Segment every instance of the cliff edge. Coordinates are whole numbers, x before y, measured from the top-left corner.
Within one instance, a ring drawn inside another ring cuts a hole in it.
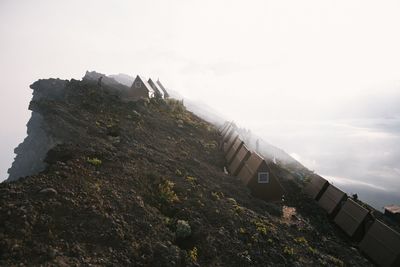
[[[28,126],[28,136],[16,150],[17,156],[11,169],[9,181],[0,184],[0,266],[221,266],[372,266],[355,248],[355,244],[329,222],[324,212],[312,201],[303,195],[296,180],[288,170],[272,163],[272,170],[286,188],[287,196],[284,203],[268,203],[253,197],[245,186],[236,178],[224,173],[224,156],[218,147],[220,137],[215,127],[187,110],[179,100],[152,99],[133,102],[122,101],[121,92],[125,88],[106,84],[100,85],[93,80],[69,80],[48,79],[35,82],[31,87],[34,91],[30,107],[33,113]]]

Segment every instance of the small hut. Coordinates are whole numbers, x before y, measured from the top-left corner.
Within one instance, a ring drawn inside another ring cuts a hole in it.
[[[337,213],[346,199],[347,199],[347,194],[336,187],[332,185],[329,185],[318,201],[319,206],[320,206],[327,212],[329,216],[335,217]]]
[[[154,90],[146,80],[145,78],[138,75],[137,75],[128,93],[128,98],[134,100],[138,100],[142,98],[150,98],[154,97],[155,93]]]
[[[168,93],[166,89],[160,81],[161,80],[157,79],[157,84],[161,90],[162,90],[164,94],[164,98],[166,99],[169,98],[170,95]]]
[[[370,215],[369,211],[365,208],[360,205],[356,202],[349,198],[343,205],[334,219],[334,221],[347,235],[355,240],[360,241],[365,234],[366,225]]]
[[[151,86],[155,93],[155,97],[158,98],[164,98],[164,93],[162,89],[161,89],[157,83],[153,82],[154,81],[150,78],[148,81],[149,85]]]
[[[246,161],[238,174],[238,176],[241,180],[251,191],[254,196],[262,199],[268,201],[281,201],[284,193],[284,190],[278,180],[271,171],[266,161],[257,153],[253,152],[250,156]]]

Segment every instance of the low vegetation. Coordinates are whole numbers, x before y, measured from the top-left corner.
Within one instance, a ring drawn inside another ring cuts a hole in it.
[[[46,156],[47,167],[44,171],[11,183],[0,183],[0,266],[235,266],[323,266],[346,265],[367,267],[372,265],[362,255],[351,249],[351,240],[343,240],[318,206],[302,195],[289,170],[273,164],[271,168],[287,190],[286,203],[267,203],[252,196],[249,190],[236,178],[224,173],[224,156],[218,147],[220,139],[215,127],[187,111],[181,100],[125,102],[104,85],[100,89],[95,84],[78,81],[41,80],[38,87],[42,97],[34,99],[30,106],[44,118],[47,133],[61,144],[52,148]],[[52,87],[54,82],[67,84],[62,99],[51,99],[42,91]],[[283,217],[283,206],[295,207],[296,213]]]
[[[165,181],[160,184],[159,185],[159,193],[161,200],[167,203],[173,203],[179,201],[179,199],[177,195],[173,190],[174,184],[173,182],[168,180],[163,180]]]
[[[87,162],[94,166],[98,167],[99,166],[103,163],[102,162],[100,159],[96,158],[87,158]]]
[[[178,220],[176,226],[176,237],[179,238],[186,238],[190,236],[191,234],[191,228],[188,222],[184,220]]]

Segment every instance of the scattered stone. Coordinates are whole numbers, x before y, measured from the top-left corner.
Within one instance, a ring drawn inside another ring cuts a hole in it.
[[[53,188],[45,188],[39,191],[40,194],[44,194],[53,196],[58,194],[58,192]]]

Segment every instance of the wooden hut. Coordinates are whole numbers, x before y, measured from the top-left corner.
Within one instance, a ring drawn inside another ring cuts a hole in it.
[[[308,195],[314,199],[317,200],[319,200],[322,195],[325,191],[329,185],[329,182],[323,178],[317,175],[313,175],[308,183],[304,188],[303,191]]]
[[[225,159],[228,167],[232,162],[241,148],[244,144],[244,142],[239,138],[237,138],[230,149],[228,151],[225,155]]]
[[[369,216],[369,211],[365,208],[360,205],[353,200],[349,198],[343,205],[334,219],[335,224],[337,224],[349,237],[353,238],[358,241],[365,235],[366,223],[367,219]]]
[[[380,221],[376,219],[359,245],[361,251],[364,253],[376,263],[380,266],[386,266],[395,267],[400,266],[400,234],[389,227]]]
[[[346,193],[345,193],[336,187],[332,185],[329,185],[325,192],[322,195],[318,202],[318,203],[321,207],[327,211],[328,215],[333,216],[335,216],[337,212],[340,208],[342,203],[347,197]]]
[[[257,153],[253,152],[244,164],[239,173],[238,172],[238,176],[245,185],[250,188],[251,191],[254,196],[267,201],[281,201],[284,193],[284,189],[276,178],[271,171],[266,161]]]
[[[160,89],[162,90],[164,98],[166,99],[170,97],[170,96],[166,89],[160,81],[161,80],[157,79],[157,82],[156,82]]]
[[[154,91],[155,97],[158,98],[164,98],[164,93],[157,83],[155,82],[150,78],[148,81],[149,85],[151,86]]]
[[[237,176],[237,175],[249,157],[250,157],[251,153],[245,144],[244,143],[236,154],[234,158],[230,164],[228,165],[228,169],[231,174],[235,176]]]
[[[145,78],[138,75],[137,75],[127,95],[129,99],[133,100],[137,100],[145,98],[150,98],[154,97],[154,90],[146,80]]]

